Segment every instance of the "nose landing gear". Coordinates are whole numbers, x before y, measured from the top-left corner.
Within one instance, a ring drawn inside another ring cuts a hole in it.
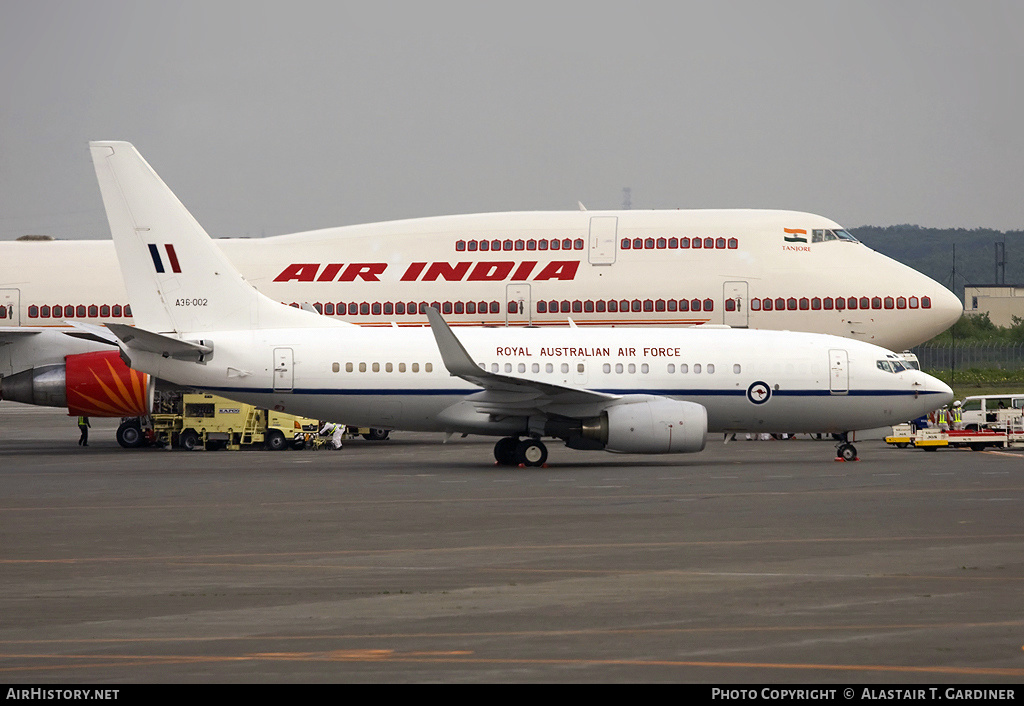
[[[850,462],[859,460],[855,446],[848,441],[848,433],[844,432],[839,437],[839,443],[836,445],[837,453],[835,461],[846,461]]]

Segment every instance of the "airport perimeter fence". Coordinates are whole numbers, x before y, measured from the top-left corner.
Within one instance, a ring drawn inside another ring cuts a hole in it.
[[[931,371],[966,370],[971,368],[1016,371],[1024,369],[1024,343],[928,343],[911,349],[917,355],[922,370]]]

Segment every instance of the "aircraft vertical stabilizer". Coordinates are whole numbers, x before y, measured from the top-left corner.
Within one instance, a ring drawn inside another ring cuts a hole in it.
[[[259,293],[248,284],[212,241],[201,226],[133,146],[126,142],[91,142],[90,147],[103,200],[136,323],[139,327],[153,332],[172,333],[200,331],[331,326],[339,323],[322,316],[282,305]]]

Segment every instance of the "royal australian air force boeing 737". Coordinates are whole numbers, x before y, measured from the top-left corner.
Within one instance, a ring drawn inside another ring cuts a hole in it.
[[[126,142],[97,142],[91,150],[136,326],[106,323],[133,368],[176,383],[212,391],[269,408],[377,427],[499,436],[494,455],[500,463],[539,465],[548,457],[542,438],[557,437],[573,448],[642,453],[700,452],[709,432],[733,430],[835,432],[878,426],[917,416],[951,400],[951,388],[926,374],[900,366],[889,351],[866,342],[818,334],[730,329],[554,327],[449,328],[438,310],[428,306],[429,328],[372,328],[355,326],[273,301],[251,287],[138,153]],[[856,451],[847,443],[839,451],[852,459]],[[163,257],[174,252],[174,266]],[[91,326],[98,338],[107,333]]]
[[[931,279],[862,245],[833,220],[792,211],[742,210],[635,211],[631,210],[476,214],[361,225],[259,239],[218,239],[216,246],[249,283],[272,299],[297,306],[307,303],[328,318],[369,326],[425,326],[429,307],[437,308],[452,326],[566,326],[570,318],[578,326],[683,326],[713,324],[745,328],[831,333],[901,351],[928,339],[954,323],[963,310],[955,295]],[[68,323],[133,323],[131,312],[111,241],[0,242],[0,391],[5,399],[67,407],[70,414],[129,417],[147,414],[149,380],[128,370],[108,345],[64,337]],[[154,243],[149,266],[170,275],[179,273],[182,254],[170,243]],[[182,295],[174,298],[195,305],[199,300]]]

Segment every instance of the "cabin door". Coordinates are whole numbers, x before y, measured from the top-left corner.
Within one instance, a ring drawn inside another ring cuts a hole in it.
[[[590,219],[589,245],[589,261],[591,265],[609,265],[614,264],[616,258],[617,232],[617,216],[597,216]]]
[[[748,314],[749,308],[748,283],[744,281],[724,282],[723,303],[723,323],[734,328],[747,328],[749,324]]]
[[[830,392],[833,394],[846,394],[849,390],[848,354],[846,350],[832,349],[829,352],[830,380]]]
[[[20,290],[16,289],[0,289],[0,327],[5,326],[20,326]]]
[[[505,308],[506,326],[527,325],[532,324],[532,309],[530,284],[506,284],[506,304]]]
[[[293,350],[290,348],[274,348],[274,391],[291,391],[293,388]]]

